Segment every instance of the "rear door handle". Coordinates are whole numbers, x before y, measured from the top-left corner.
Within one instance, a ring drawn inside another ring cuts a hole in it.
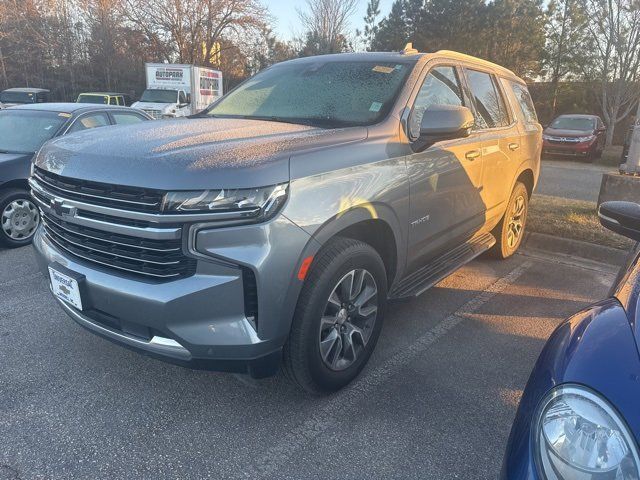
[[[481,155],[481,151],[476,149],[477,150],[473,150],[469,151],[465,154],[465,158],[469,160],[474,160],[480,156]]]
[[[517,150],[519,148],[519,144],[517,143],[509,143],[508,146],[509,149],[513,151]]]

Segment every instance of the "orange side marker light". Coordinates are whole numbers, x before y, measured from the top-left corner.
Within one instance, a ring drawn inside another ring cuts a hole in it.
[[[314,257],[313,256],[309,256],[302,261],[297,277],[301,282],[305,279],[310,267]]]

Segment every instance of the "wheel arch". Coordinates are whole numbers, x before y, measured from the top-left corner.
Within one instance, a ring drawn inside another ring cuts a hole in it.
[[[4,190],[12,188],[16,188],[28,191],[30,190],[29,184],[27,179],[13,179],[1,184],[0,185],[0,190]]]
[[[527,166],[522,169],[515,180],[514,185],[518,182],[524,183],[528,193],[530,199],[532,195],[535,187],[535,179],[533,170]]]
[[[382,258],[387,274],[389,287],[402,271],[406,260],[406,253],[402,246],[406,244],[404,232],[394,212],[387,206],[380,204],[368,204],[364,206],[358,206],[342,212],[325,222],[313,235],[318,250],[334,238],[339,236],[359,240],[373,247]]]

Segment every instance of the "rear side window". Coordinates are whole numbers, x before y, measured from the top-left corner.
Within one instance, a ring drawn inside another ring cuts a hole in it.
[[[112,116],[116,124],[120,125],[127,124],[136,124],[146,120],[145,118],[139,115],[132,113],[112,113]]]
[[[68,133],[76,132],[110,125],[109,119],[106,114],[98,113],[84,116],[75,121],[73,125],[70,129]]]
[[[448,66],[434,67],[427,75],[415,101],[413,110],[409,122],[410,132],[412,138],[418,138],[420,131],[420,126],[425,110],[432,105],[463,105],[463,96],[459,80],[454,67]]]
[[[487,73],[469,69],[466,70],[469,86],[476,110],[476,125],[480,128],[493,128],[507,126],[510,124],[509,116],[503,99],[492,75]]]
[[[518,83],[513,82],[509,82],[512,88],[513,92],[524,118],[526,123],[537,123],[538,121],[534,105],[530,95],[526,87]]]

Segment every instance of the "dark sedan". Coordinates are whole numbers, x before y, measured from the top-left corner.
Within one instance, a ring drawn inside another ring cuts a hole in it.
[[[557,156],[579,158],[590,162],[601,155],[606,143],[606,128],[600,117],[593,115],[579,115],[561,115],[555,118],[543,131],[543,156]]]
[[[574,315],[556,329],[542,351],[523,394],[510,437],[503,466],[502,479],[545,480],[637,480],[640,476],[640,458],[638,446],[640,439],[640,362],[638,345],[640,340],[640,248],[638,244],[621,270],[608,298]],[[601,224],[612,230],[640,242],[640,205],[627,202],[605,202],[599,208]]]
[[[9,247],[17,247],[29,244],[39,222],[38,210],[31,199],[27,182],[32,157],[47,140],[58,136],[104,126],[140,123],[151,118],[143,112],[125,107],[113,107],[105,105],[95,106],[71,103],[47,103],[43,104],[24,105],[0,110],[0,244]]]

